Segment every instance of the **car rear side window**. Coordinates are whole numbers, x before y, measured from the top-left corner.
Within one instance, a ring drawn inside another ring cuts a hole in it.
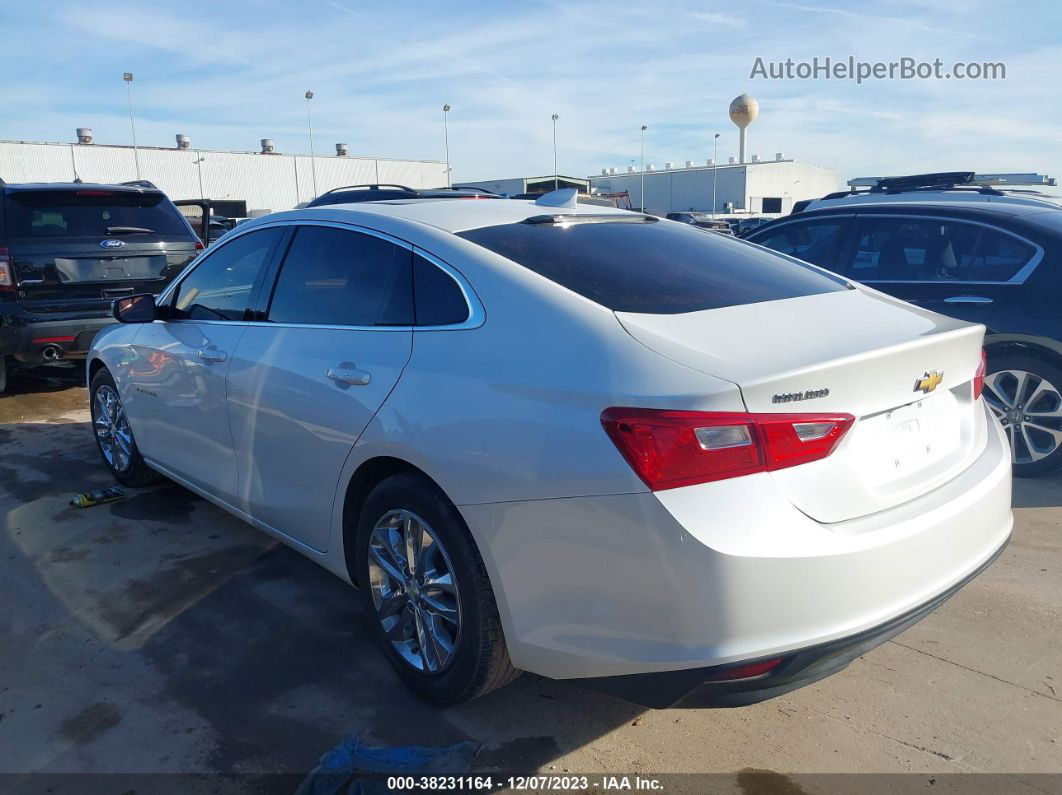
[[[192,236],[179,212],[161,193],[86,188],[75,190],[37,190],[8,192],[6,200],[6,222],[8,236],[15,239],[44,239],[74,237],[114,238],[161,237],[189,240]]]
[[[833,269],[843,241],[847,223],[844,219],[824,219],[785,223],[750,237],[752,242],[826,268]]]
[[[675,314],[845,290],[847,283],[801,264],[727,236],[682,224],[655,222],[623,222],[627,217],[619,216],[616,221],[596,223],[520,223],[472,229],[458,234],[612,310],[638,313]]]
[[[303,226],[298,228],[283,263],[270,305],[268,316],[270,322],[323,325],[380,326],[413,324],[412,256],[409,250],[374,236],[324,226]]]
[[[1035,249],[1030,245],[1005,233],[980,225],[946,219],[926,218],[867,217],[860,220],[855,246],[847,273],[855,279],[869,281],[978,281],[997,282],[1008,281],[1033,256]]]
[[[261,269],[268,263],[274,248],[283,234],[282,227],[271,227],[244,234],[208,253],[177,288],[174,304],[174,314],[177,319],[234,321],[243,320],[250,303],[251,294]]]
[[[463,293],[456,281],[447,273],[420,255],[414,255],[414,266],[415,320],[417,326],[437,326],[458,324],[466,321],[469,316],[469,308]]]

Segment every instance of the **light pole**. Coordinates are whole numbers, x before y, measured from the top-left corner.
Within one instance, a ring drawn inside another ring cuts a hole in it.
[[[559,118],[558,114],[554,113],[552,116],[553,128],[553,139],[554,161],[555,181],[554,190],[557,190],[559,186],[559,182],[557,160],[557,152],[556,129],[557,122]]]
[[[305,93],[309,139],[311,154],[312,180],[314,195],[315,198],[317,195],[316,169],[312,132],[312,128],[310,110],[310,101],[314,96],[314,92],[308,89]]]
[[[715,132],[714,137],[713,175],[713,192],[712,219],[714,220],[716,209],[717,171],[718,163],[718,141],[720,134]]]
[[[644,162],[644,134],[647,129],[647,125],[642,124],[641,127],[641,145],[640,188],[640,211],[645,214],[646,208],[644,186],[645,165]]]
[[[446,166],[447,188],[452,187],[450,159],[448,145],[448,131],[447,116],[452,107],[448,104],[444,104],[443,108],[444,118],[444,141]]]
[[[197,165],[198,173],[198,180],[201,200],[205,198],[204,193],[202,175],[202,165],[204,158],[200,152],[197,152],[197,159],[193,162]]]
[[[137,181],[141,178],[136,138],[131,89],[131,84],[133,80],[133,73],[129,72],[123,72],[123,78],[127,87],[127,94],[134,156]]]

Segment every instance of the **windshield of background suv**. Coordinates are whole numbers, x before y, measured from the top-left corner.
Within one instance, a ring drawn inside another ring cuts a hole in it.
[[[710,234],[684,224],[614,222],[610,223],[518,223],[467,230],[457,235],[507,258],[614,311],[641,313],[674,314],[811,295],[847,289],[846,282],[784,257],[724,235]]]
[[[143,193],[128,191],[111,191],[85,188],[81,190],[12,191],[8,193],[5,204],[7,233],[10,238],[37,239],[68,237],[111,237],[134,238],[138,236],[173,237],[190,240],[191,236],[177,210],[159,193]]]

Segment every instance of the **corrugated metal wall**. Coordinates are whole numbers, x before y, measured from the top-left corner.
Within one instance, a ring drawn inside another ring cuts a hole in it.
[[[140,163],[140,178],[150,180],[174,199],[204,198],[245,200],[249,209],[287,209],[314,198],[314,165],[308,155],[274,154],[270,155],[248,152],[139,148],[136,154]],[[9,182],[46,182],[71,181],[76,173],[83,181],[110,183],[137,179],[136,161],[132,147],[0,141],[0,177]],[[445,186],[446,176],[445,164],[440,162],[316,156],[315,160],[317,193],[346,185],[379,182],[397,183],[416,188]]]
[[[644,182],[647,210],[659,214],[689,210],[712,212],[712,186],[714,178],[718,178],[715,212],[725,212],[726,202],[732,202],[734,210],[756,213],[762,212],[762,197],[783,198],[783,212],[790,212],[794,200],[818,197],[837,189],[838,179],[836,172],[820,167],[789,161],[769,161],[756,163],[720,165],[717,169],[702,166],[646,173]],[[593,187],[605,192],[629,191],[633,207],[641,206],[641,173],[624,173],[590,178]]]
[[[732,202],[735,209],[744,209],[746,201],[745,181],[745,167],[727,165],[716,169],[700,167],[659,172],[646,172],[644,180],[646,199],[644,206],[651,212],[662,215],[668,212],[693,210],[712,212],[712,180],[718,177],[718,187],[716,191],[716,212],[722,212],[726,202]],[[640,191],[642,183],[641,173],[626,173],[606,176],[591,177],[592,186],[604,192],[629,191],[633,207],[642,207]]]

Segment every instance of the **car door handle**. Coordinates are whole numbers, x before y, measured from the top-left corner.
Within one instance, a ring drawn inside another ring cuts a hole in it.
[[[944,303],[955,304],[993,304],[993,299],[982,296],[964,295],[962,296],[952,296],[944,299]]]
[[[370,383],[370,373],[360,369],[340,367],[329,368],[326,372],[327,377],[337,382],[353,385],[366,385]]]
[[[200,349],[196,351],[196,355],[199,360],[209,363],[220,363],[225,361],[227,357],[227,353],[226,352],[214,349]]]

